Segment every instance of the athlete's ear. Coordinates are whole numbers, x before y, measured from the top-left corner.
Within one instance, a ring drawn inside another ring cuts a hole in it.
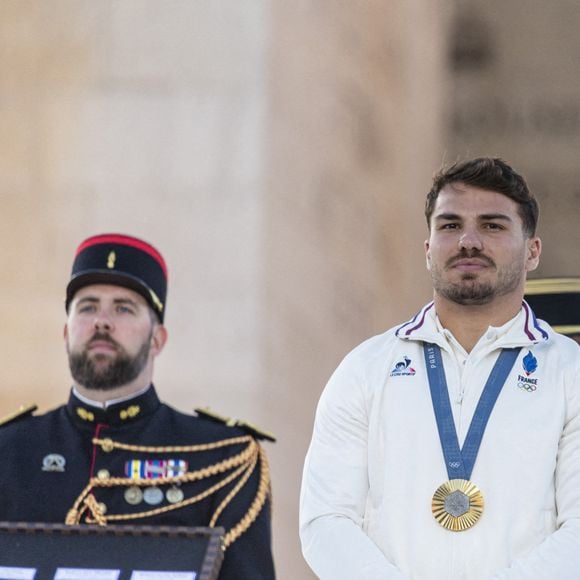
[[[540,237],[534,237],[527,240],[527,249],[528,251],[526,261],[526,271],[530,272],[534,270],[538,267],[542,248],[541,241]]]
[[[425,240],[424,244],[426,261],[426,266],[427,270],[431,271],[431,260],[430,249],[429,240]]]

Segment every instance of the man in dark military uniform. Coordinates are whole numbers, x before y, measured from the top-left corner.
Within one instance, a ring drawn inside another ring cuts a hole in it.
[[[152,382],[154,362],[163,349],[168,334],[163,324],[168,270],[160,253],[146,242],[129,236],[110,234],[89,238],[78,247],[66,296],[67,320],[64,334],[73,384],[67,404],[41,416],[22,413],[0,427],[0,452],[3,474],[0,486],[0,521],[189,526],[224,526],[225,555],[219,578],[223,580],[269,580],[275,578],[271,548],[270,511],[270,481],[266,457],[257,440],[263,434],[252,428],[227,424],[202,411],[196,416],[182,414],[160,401]]]
[[[526,284],[525,299],[530,305],[538,318],[542,319],[549,323],[555,331],[570,337],[580,344],[580,277],[567,277],[563,278],[529,279]]]

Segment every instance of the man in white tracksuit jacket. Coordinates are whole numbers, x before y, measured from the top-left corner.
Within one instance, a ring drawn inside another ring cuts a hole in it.
[[[436,176],[425,206],[430,238],[425,242],[427,265],[433,279],[434,299],[410,321],[364,342],[346,357],[330,379],[318,406],[311,446],[306,459],[301,497],[300,528],[304,557],[321,579],[421,580],[580,580],[580,349],[577,343],[552,331],[548,324],[537,319],[523,299],[526,274],[537,267],[542,244],[534,234],[539,210],[522,177],[500,159],[481,158],[456,164]],[[437,512],[434,491],[453,478],[436,417],[425,343],[439,346],[446,383],[439,392],[448,393],[449,416],[459,445],[463,446],[479,401],[500,352],[513,349],[515,362],[505,377],[483,433],[472,471],[464,479],[475,484],[480,496],[446,491],[444,504]],[[451,527],[469,516],[471,522],[460,532]],[[460,497],[459,508],[450,500]]]

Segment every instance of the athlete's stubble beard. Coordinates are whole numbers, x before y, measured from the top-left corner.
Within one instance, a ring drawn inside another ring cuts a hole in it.
[[[483,305],[491,303],[495,298],[509,294],[517,290],[525,276],[525,270],[522,259],[518,256],[509,266],[499,269],[493,260],[477,250],[469,250],[463,249],[460,253],[446,261],[442,270],[432,261],[430,270],[433,286],[436,293],[452,302],[462,305]],[[479,275],[475,273],[464,273],[459,282],[451,282],[444,273],[451,271],[458,260],[469,258],[478,259],[486,264],[487,268],[497,272],[496,281],[479,280]]]

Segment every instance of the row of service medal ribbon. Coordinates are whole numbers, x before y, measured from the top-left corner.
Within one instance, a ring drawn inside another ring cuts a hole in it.
[[[125,476],[132,479],[156,479],[168,477],[177,477],[187,472],[188,467],[188,463],[183,460],[166,459],[148,460],[135,460],[126,461],[125,468]],[[179,487],[173,486],[165,491],[165,495],[159,487],[148,487],[143,490],[137,486],[131,486],[126,489],[124,495],[125,501],[131,505],[137,505],[144,501],[149,505],[159,505],[165,497],[169,503],[173,504],[181,502],[184,498],[184,493]]]

